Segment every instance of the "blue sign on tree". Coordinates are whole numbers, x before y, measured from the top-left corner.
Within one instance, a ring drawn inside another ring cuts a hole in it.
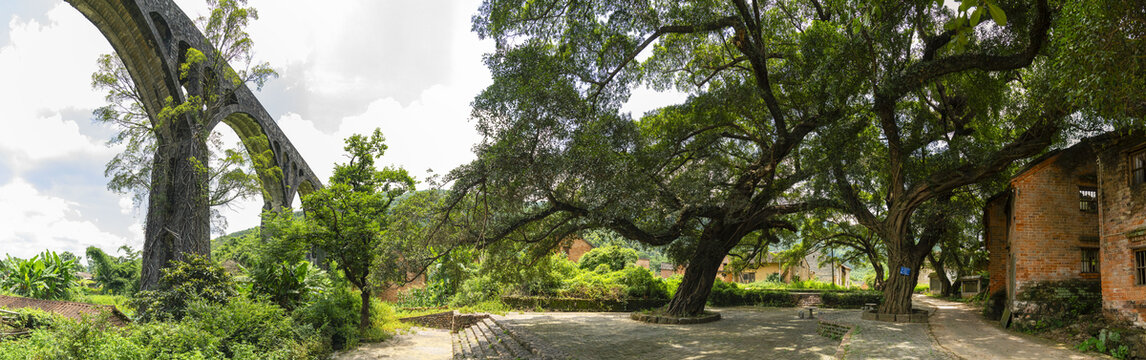
[[[911,274],[911,269],[904,266],[902,266],[899,268],[899,272],[901,275],[908,276]]]

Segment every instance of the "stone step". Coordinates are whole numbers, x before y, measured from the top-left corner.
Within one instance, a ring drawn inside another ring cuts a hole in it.
[[[451,335],[454,354],[453,359],[458,360],[482,360],[495,359],[516,360],[520,359],[525,360],[538,358],[527,345],[522,343],[499,323],[491,318],[486,318],[471,325],[461,329]]]
[[[496,321],[491,318],[485,320],[489,329],[499,338],[506,349],[510,359],[528,359],[533,357],[533,354],[528,350],[514,337]]]
[[[513,360],[515,355],[509,346],[513,339],[495,330],[493,320],[489,319],[485,319],[477,325],[485,334],[485,335],[492,345],[491,348],[497,352],[497,358]]]

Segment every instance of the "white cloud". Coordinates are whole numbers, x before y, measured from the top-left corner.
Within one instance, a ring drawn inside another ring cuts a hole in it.
[[[97,54],[111,51],[108,43],[82,15],[66,4],[60,3],[47,13],[48,23],[14,17],[10,20],[10,43],[0,48],[0,78],[4,79],[0,92],[0,118],[5,128],[0,134],[0,154],[9,158],[12,165],[18,172],[35,162],[79,153],[111,154],[101,140],[93,139],[81,133],[79,125],[75,121],[61,118],[60,110],[74,108],[95,109],[103,99],[89,87],[90,75],[95,69]]]
[[[137,239],[127,239],[104,231],[91,221],[83,220],[86,216],[75,209],[77,204],[64,199],[43,194],[25,180],[18,178],[0,188],[0,216],[0,244],[5,244],[0,253],[6,253],[16,257],[27,258],[45,249],[50,249],[58,252],[69,251],[82,256],[87,246],[92,245],[105,249],[112,249],[128,242],[137,247],[141,242]]]

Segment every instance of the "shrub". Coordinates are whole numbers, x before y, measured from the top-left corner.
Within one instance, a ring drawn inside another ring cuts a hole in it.
[[[916,285],[913,291],[915,293],[920,294],[927,293],[930,289],[930,288],[929,284],[919,284],[917,285]]]
[[[679,274],[675,274],[670,277],[663,280],[666,286],[666,291],[669,298],[674,296],[684,276]]]
[[[615,246],[606,246],[595,248],[584,254],[579,261],[579,267],[582,269],[592,270],[603,264],[608,266],[611,271],[618,271],[623,269],[626,265],[636,262],[639,256],[638,252],[634,249]]]
[[[167,268],[162,270],[163,274],[160,279],[157,290],[141,291],[130,303],[136,310],[138,319],[143,322],[158,320],[181,320],[189,303],[199,300],[223,305],[236,295],[235,284],[232,278],[222,267],[215,264],[205,257],[197,255],[188,255],[187,261],[175,261]]]
[[[184,321],[185,325],[197,329],[218,339],[215,348],[225,356],[238,358],[240,354],[252,352],[270,358],[279,358],[288,359],[306,355],[309,351],[301,346],[297,341],[307,336],[315,336],[311,333],[301,334],[295,331],[293,322],[283,309],[270,303],[252,300],[242,297],[238,297],[224,304],[208,302],[201,300],[193,302],[187,307]]]
[[[324,271],[304,260],[294,264],[284,261],[277,263],[263,264],[255,267],[251,273],[253,281],[252,288],[253,294],[266,296],[272,301],[284,309],[290,310],[294,308],[312,294],[324,292],[331,284]]]
[[[479,276],[469,278],[464,281],[459,292],[455,294],[450,303],[451,306],[464,306],[471,305],[486,301],[496,300],[500,294],[500,285],[489,276],[484,274]]]
[[[630,298],[651,299],[663,299],[668,298],[668,292],[665,283],[659,279],[654,277],[650,271],[642,267],[633,266],[611,274],[614,280],[621,285],[626,296]]]
[[[623,289],[621,285],[614,282],[612,278],[607,274],[602,274],[595,271],[582,271],[572,278],[566,281],[562,290],[556,295],[564,297],[589,299],[618,300],[623,298]]]
[[[788,292],[776,290],[755,288],[749,289],[740,288],[738,284],[730,282],[724,282],[718,279],[714,284],[708,300],[711,305],[716,306],[731,306],[748,305],[784,307],[796,305],[796,297]]]
[[[822,302],[824,307],[847,308],[861,308],[864,304],[871,303],[878,304],[882,302],[883,298],[883,293],[876,291],[849,291],[845,292],[826,292],[821,295]]]
[[[291,315],[297,324],[308,326],[316,331],[325,346],[335,350],[339,350],[356,346],[359,341],[358,325],[361,302],[359,297],[344,286],[337,286],[313,302],[295,309]]]
[[[398,302],[401,306],[410,307],[436,307],[446,305],[449,301],[448,289],[444,281],[439,280],[431,282],[423,287],[417,287],[411,288],[400,293]]]
[[[1095,351],[1100,353],[1109,354],[1118,359],[1126,359],[1129,355],[1129,347],[1123,343],[1120,333],[1116,331],[1109,331],[1105,328],[1100,331],[1099,336],[1089,338],[1076,346],[1079,351]]]

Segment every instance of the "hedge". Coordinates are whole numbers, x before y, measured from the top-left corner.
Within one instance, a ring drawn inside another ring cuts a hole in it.
[[[860,308],[869,303],[878,304],[882,302],[883,294],[877,291],[853,291],[849,292],[826,292],[821,295],[822,303],[822,307],[843,308]]]
[[[822,301],[821,306],[839,308],[859,308],[868,303],[881,303],[883,294],[876,291],[808,291],[796,289],[775,289],[741,288],[735,283],[718,281],[714,285],[708,300],[712,306],[737,306],[746,305],[780,307],[793,307],[798,305],[801,295],[797,293],[818,293]]]
[[[504,296],[501,301],[512,308],[529,310],[539,308],[551,311],[586,312],[628,312],[660,307],[668,303],[668,299],[641,299],[619,300],[609,300],[553,297],[536,297]]]

